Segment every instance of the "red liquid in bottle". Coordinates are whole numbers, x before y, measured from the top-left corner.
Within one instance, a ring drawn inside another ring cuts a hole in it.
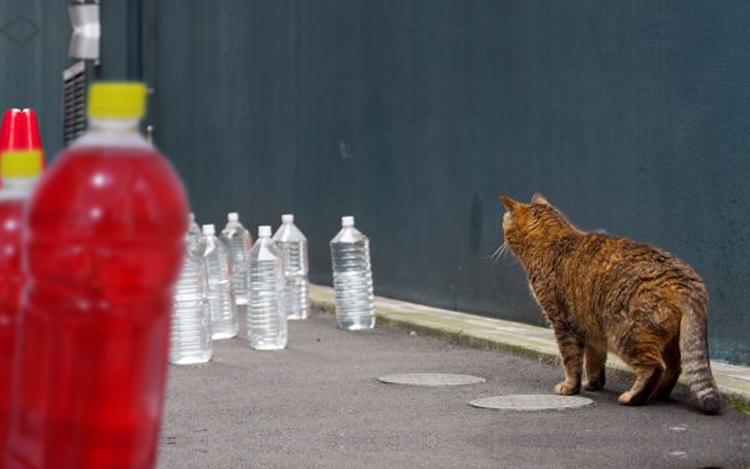
[[[11,400],[9,383],[11,379],[21,289],[23,285],[23,275],[21,267],[21,251],[22,219],[23,209],[26,201],[22,199],[12,199],[10,200],[0,200],[0,384],[0,430],[0,455],[4,455],[8,434]],[[0,457],[0,468],[5,467],[4,460]]]
[[[28,278],[22,307],[13,387],[14,396],[8,452],[8,469],[152,468],[155,464],[167,369],[172,289],[182,266],[189,208],[181,182],[166,159],[148,147],[76,146],[63,153],[43,178],[30,203],[25,245]]]

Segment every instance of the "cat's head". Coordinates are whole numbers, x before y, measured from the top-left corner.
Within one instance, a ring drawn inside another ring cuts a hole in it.
[[[563,214],[548,202],[546,198],[536,192],[528,205],[514,200],[506,196],[500,197],[506,210],[503,217],[503,228],[505,239],[512,251],[517,255],[531,246],[550,241],[560,236],[576,230]]]

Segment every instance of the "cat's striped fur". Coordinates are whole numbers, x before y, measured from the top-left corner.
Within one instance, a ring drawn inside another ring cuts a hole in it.
[[[707,330],[708,293],[702,279],[687,263],[654,246],[600,233],[585,233],[575,227],[543,197],[536,193],[530,204],[523,204],[506,197],[501,197],[506,209],[503,222],[506,243],[524,266],[532,292],[552,325],[556,336],[566,374],[566,380],[555,387],[559,394],[578,394],[585,369],[584,390],[599,390],[605,385],[605,363],[608,350],[615,353],[635,371],[637,378],[631,389],[619,397],[620,403],[630,405],[645,404],[650,397],[667,398],[684,367],[691,392],[706,413],[719,413],[722,404],[712,374],[708,357]]]

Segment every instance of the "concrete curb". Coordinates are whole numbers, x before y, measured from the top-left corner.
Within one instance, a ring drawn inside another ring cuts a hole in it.
[[[379,322],[412,330],[427,335],[448,337],[455,342],[469,347],[489,350],[508,351],[525,355],[545,362],[558,363],[558,349],[551,329],[509,321],[485,317],[384,298],[375,297],[375,312]],[[749,413],[750,403],[750,368],[716,361],[711,361],[712,370],[720,390],[730,403]],[[311,303],[323,310],[331,313],[335,312],[333,288],[316,285],[310,285]],[[607,364],[608,371],[632,374],[630,368],[616,356],[610,353]],[[683,375],[680,379],[680,385],[686,390],[686,384]]]

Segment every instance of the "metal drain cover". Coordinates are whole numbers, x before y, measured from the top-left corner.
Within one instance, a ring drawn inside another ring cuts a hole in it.
[[[419,386],[438,387],[468,385],[486,382],[485,378],[469,375],[438,373],[413,373],[411,374],[400,374],[383,376],[377,379],[383,383]]]
[[[530,411],[553,410],[574,409],[584,407],[594,403],[591,399],[578,396],[569,396],[534,394],[523,394],[521,395],[514,395],[496,396],[477,399],[469,402],[470,405],[480,408],[521,411]]]

